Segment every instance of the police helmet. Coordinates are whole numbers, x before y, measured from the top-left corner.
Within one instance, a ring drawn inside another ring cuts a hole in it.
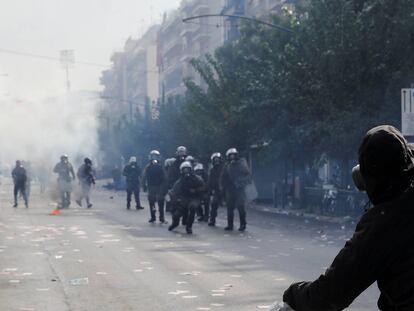
[[[227,158],[230,158],[232,154],[233,155],[238,156],[239,153],[238,152],[236,148],[231,148],[227,150],[226,155]]]
[[[181,173],[186,175],[191,173],[193,169],[192,164],[190,162],[186,161],[184,162],[180,165],[180,171]]]
[[[179,146],[178,148],[177,146],[176,155],[179,156],[186,156],[187,154],[187,148],[183,146]]]
[[[194,164],[195,160],[196,159],[192,156],[190,155],[186,157],[185,160],[186,161],[192,163],[190,164]]]
[[[222,158],[222,156],[220,152],[217,152],[212,154],[210,159],[211,159],[212,162],[215,158],[217,158],[221,160]]]
[[[149,155],[149,159],[152,160],[157,160],[159,159],[161,155],[159,151],[157,150],[152,150]]]
[[[194,171],[203,170],[204,170],[204,168],[203,164],[199,163],[196,165],[195,164]]]

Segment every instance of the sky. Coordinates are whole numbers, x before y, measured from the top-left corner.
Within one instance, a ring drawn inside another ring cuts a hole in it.
[[[0,77],[0,100],[15,99],[23,100],[27,99],[34,100],[63,94],[66,90],[66,74],[59,61],[52,61],[7,53],[3,51],[14,51],[18,52],[58,58],[61,50],[74,50],[75,61],[95,63],[103,66],[88,66],[77,64],[69,70],[69,74],[72,90],[100,90],[99,78],[104,67],[110,65],[110,56],[115,51],[122,50],[124,43],[131,36],[137,39],[152,23],[160,22],[164,12],[178,7],[181,0],[25,0],[0,0]]]

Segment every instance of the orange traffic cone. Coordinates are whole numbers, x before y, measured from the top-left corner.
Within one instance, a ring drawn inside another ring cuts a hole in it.
[[[60,210],[56,209],[52,211],[50,215],[56,215],[54,216],[60,215]]]

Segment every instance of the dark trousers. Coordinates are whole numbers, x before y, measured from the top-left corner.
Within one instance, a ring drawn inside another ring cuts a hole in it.
[[[24,183],[16,183],[14,186],[14,192],[13,190],[14,197],[14,201],[15,205],[17,205],[18,199],[18,195],[20,192],[23,197],[25,203],[27,206],[28,202],[26,192],[26,188]]]
[[[139,207],[141,207],[140,198],[140,190],[139,185],[130,186],[130,184],[127,188],[127,208],[130,208],[132,196],[133,193],[135,200],[137,209]]]
[[[66,208],[70,206],[71,202],[71,192],[69,191],[61,191],[60,194],[61,196],[62,208]]]
[[[159,219],[162,223],[163,222],[165,221],[164,210],[164,196],[162,192],[162,187],[160,186],[149,186],[148,189],[148,198],[150,209],[150,215],[152,220],[156,220],[156,202],[158,206],[159,215]]]
[[[180,222],[180,218],[186,219],[185,220],[185,224],[187,229],[191,229],[194,222],[196,210],[200,205],[200,201],[197,199],[191,199],[189,200],[185,200],[181,202],[174,202],[174,207],[172,215],[172,223],[171,227],[175,228],[176,227],[178,226]]]
[[[90,205],[90,198],[91,184],[87,182],[81,182],[81,192],[78,199],[80,200],[78,201],[82,201],[82,199],[85,199],[88,206]]]
[[[197,210],[197,216],[202,219],[206,221],[209,219],[210,209],[210,195],[207,193],[202,196],[201,203],[198,209]]]
[[[221,204],[222,204],[223,198],[222,194],[218,191],[214,191],[212,196],[211,203],[210,221],[211,223],[215,223],[217,215],[217,211]]]
[[[226,196],[227,214],[228,227],[233,228],[234,216],[234,210],[237,209],[239,214],[240,222],[240,226],[246,226],[246,198],[245,194],[244,189],[237,189],[235,190],[226,192]]]

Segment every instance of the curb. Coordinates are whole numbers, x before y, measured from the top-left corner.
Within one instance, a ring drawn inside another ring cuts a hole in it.
[[[337,224],[341,225],[349,223],[354,223],[358,220],[350,216],[344,216],[340,217],[336,216],[326,216],[308,213],[303,212],[299,210],[293,210],[277,208],[250,203],[249,207],[261,212],[273,214],[278,215],[291,216],[305,219],[331,223],[333,224]]]

